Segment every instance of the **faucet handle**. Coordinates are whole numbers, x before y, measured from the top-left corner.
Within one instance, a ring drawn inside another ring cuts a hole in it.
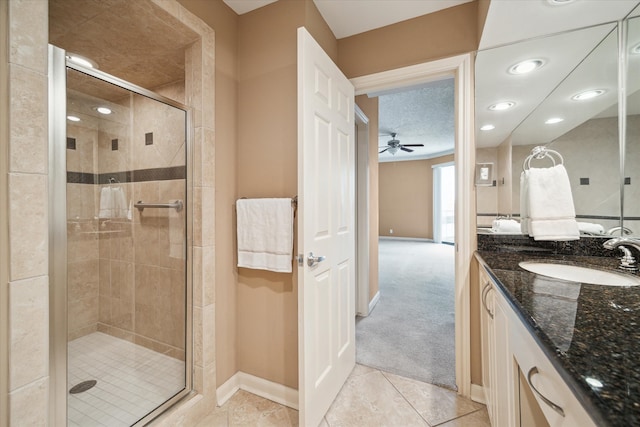
[[[623,252],[623,256],[620,259],[620,263],[619,268],[627,271],[631,271],[635,272],[639,270],[636,262],[636,258],[632,254],[630,250],[624,245],[619,245],[618,248]]]

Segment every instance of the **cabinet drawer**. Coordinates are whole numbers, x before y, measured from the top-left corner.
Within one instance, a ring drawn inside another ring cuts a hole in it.
[[[510,340],[514,358],[518,364],[550,426],[555,427],[572,427],[576,426],[587,427],[595,427],[595,424],[543,352],[523,324],[515,324],[510,331]]]

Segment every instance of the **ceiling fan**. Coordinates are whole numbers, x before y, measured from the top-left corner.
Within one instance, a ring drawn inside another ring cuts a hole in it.
[[[425,144],[401,144],[399,140],[396,137],[397,133],[392,133],[389,135],[393,138],[387,142],[387,146],[379,147],[384,149],[378,153],[380,154],[387,151],[394,156],[398,149],[408,152],[413,152],[414,150],[405,147],[423,147]]]

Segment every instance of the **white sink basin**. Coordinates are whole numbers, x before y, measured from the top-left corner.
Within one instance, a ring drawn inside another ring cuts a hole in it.
[[[640,279],[619,273],[571,265],[559,264],[529,261],[519,262],[520,267],[533,273],[562,280],[589,284],[613,286],[636,286],[640,285]]]

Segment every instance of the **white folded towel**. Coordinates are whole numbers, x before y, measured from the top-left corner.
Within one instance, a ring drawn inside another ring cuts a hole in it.
[[[494,232],[499,233],[521,233],[521,228],[520,223],[512,219],[497,219],[493,221],[492,228]]]
[[[578,222],[578,227],[580,232],[593,235],[601,235],[605,234],[605,230],[603,226],[601,224],[582,222]]]
[[[292,272],[293,232],[293,210],[290,198],[265,198],[263,199],[240,199],[236,201],[237,221],[238,267],[257,269],[288,273]]]
[[[99,209],[98,217],[103,219],[112,218],[129,218],[130,208],[127,204],[125,194],[123,188],[117,187],[106,186],[101,189]]]
[[[530,222],[529,227],[529,234],[536,240],[554,240],[558,241],[577,240],[580,236],[575,216],[575,212],[569,179],[566,170],[563,165],[557,165],[549,168],[529,168],[528,173],[528,195],[528,202]]]

